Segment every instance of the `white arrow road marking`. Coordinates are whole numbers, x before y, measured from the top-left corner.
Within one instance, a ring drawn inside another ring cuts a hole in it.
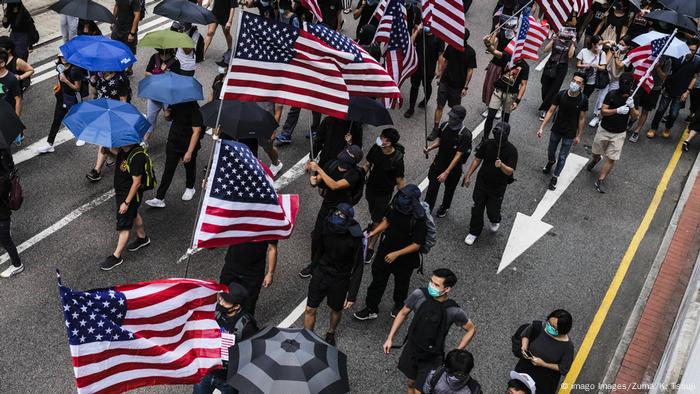
[[[552,229],[552,225],[546,223],[541,220],[553,206],[584,167],[589,160],[581,156],[574,154],[570,154],[567,158],[566,163],[558,180],[557,187],[555,191],[547,190],[535,210],[531,216],[518,212],[516,217],[503,254],[497,272],[499,273],[508,266],[523,253],[533,245],[545,234]]]
[[[536,70],[538,71],[542,71],[544,68],[547,62],[551,56],[551,52],[549,53],[548,53],[546,57],[536,66]]]

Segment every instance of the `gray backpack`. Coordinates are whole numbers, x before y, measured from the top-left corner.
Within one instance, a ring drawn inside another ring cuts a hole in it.
[[[429,253],[432,248],[434,247],[437,242],[437,229],[434,218],[431,214],[429,204],[422,200],[420,202],[425,212],[426,234],[425,240],[421,246],[420,253],[425,254]],[[411,234],[415,223],[415,219],[412,218],[411,229]]]

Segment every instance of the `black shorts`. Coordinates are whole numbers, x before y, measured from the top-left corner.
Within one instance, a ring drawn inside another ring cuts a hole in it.
[[[661,90],[653,90],[649,93],[647,93],[641,88],[635,96],[635,105],[641,107],[645,111],[650,112],[656,109],[661,93]]]
[[[369,190],[366,190],[365,195],[366,200],[367,200],[372,222],[377,223],[381,222],[386,213],[392,198],[392,194],[378,194]]]
[[[135,219],[138,214],[138,209],[141,203],[143,196],[143,192],[138,192],[136,197],[130,203],[127,210],[124,214],[120,214],[119,211],[120,206],[125,200],[127,196],[125,195],[115,195],[116,215],[116,231],[131,230],[133,227],[133,223]]]
[[[451,107],[461,104],[461,87],[455,88],[450,86],[445,83],[441,82],[439,85],[437,95],[437,107],[444,107],[446,102],[450,108]]]
[[[335,276],[327,274],[318,264],[314,269],[312,278],[309,284],[308,292],[307,307],[314,308],[318,308],[325,297],[328,306],[335,311],[342,311],[350,284],[350,278],[345,276]]]
[[[419,382],[423,381],[424,382],[427,375],[431,370],[440,366],[442,362],[442,356],[425,355],[420,353],[412,344],[410,340],[403,345],[403,350],[399,359],[398,368],[407,378]],[[415,386],[418,388],[422,388],[422,386]]]

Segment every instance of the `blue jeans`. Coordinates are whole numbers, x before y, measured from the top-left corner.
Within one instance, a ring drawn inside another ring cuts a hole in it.
[[[226,373],[222,370],[214,370],[205,375],[199,383],[193,386],[193,394],[212,394],[216,388],[223,394],[234,394],[238,392],[235,389],[226,383]]]
[[[673,127],[674,123],[678,116],[680,111],[681,105],[680,97],[673,97],[669,96],[664,92],[661,97],[660,101],[651,124],[651,129],[657,130],[666,111],[670,107],[668,118],[665,124],[667,129],[671,129]]]
[[[548,162],[557,162],[553,175],[558,178],[564,166],[574,140],[573,138],[566,138],[560,134],[552,131],[550,134],[548,149]],[[561,141],[558,158],[556,158],[556,149]]]

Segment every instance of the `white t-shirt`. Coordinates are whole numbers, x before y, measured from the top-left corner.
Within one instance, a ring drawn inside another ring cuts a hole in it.
[[[189,54],[185,53],[185,52],[182,48],[178,48],[176,52],[176,57],[180,63],[181,70],[186,71],[194,71],[196,66],[195,51],[193,48]]]
[[[606,58],[603,51],[601,51],[597,54],[593,53],[590,49],[585,48],[578,53],[577,58],[579,60],[584,64],[595,65],[602,64],[600,65],[606,64]],[[596,68],[592,68],[587,70],[587,78],[586,85],[592,85],[596,83]]]

